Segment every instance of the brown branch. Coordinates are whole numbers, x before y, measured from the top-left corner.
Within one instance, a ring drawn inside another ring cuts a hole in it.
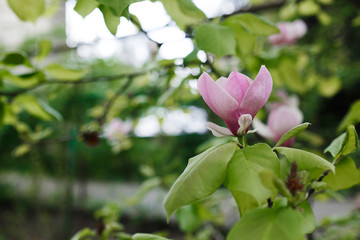
[[[11,98],[15,97],[20,94],[36,89],[42,86],[53,84],[73,84],[73,85],[104,81],[104,82],[122,79],[123,78],[128,78],[132,79],[135,77],[147,74],[150,70],[149,71],[145,71],[134,73],[126,74],[122,74],[111,76],[104,76],[92,77],[84,78],[78,81],[72,81],[57,79],[50,79],[47,81],[38,84],[34,86],[13,91],[0,91],[0,96],[7,96]]]

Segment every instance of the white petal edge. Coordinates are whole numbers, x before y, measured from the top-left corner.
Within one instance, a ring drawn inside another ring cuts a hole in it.
[[[217,137],[234,136],[233,135],[229,129],[218,125],[214,123],[210,122],[208,122],[204,125],[212,132],[212,134]]]
[[[240,126],[237,132],[238,136],[244,136],[246,134],[246,130],[248,129],[252,122],[252,116],[249,114],[244,114],[240,116],[238,120],[239,126]]]
[[[258,134],[266,139],[271,139],[272,141],[275,137],[275,136],[272,132],[269,127],[256,118],[255,118],[252,123],[254,129]]]

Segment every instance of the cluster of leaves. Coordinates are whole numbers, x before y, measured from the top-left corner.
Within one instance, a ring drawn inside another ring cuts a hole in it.
[[[346,156],[358,149],[358,137],[353,125],[350,125],[345,133],[336,138],[324,152],[330,152],[334,159],[332,163],[313,153],[295,148],[279,147],[283,142],[297,135],[310,125],[306,123],[292,129],[285,134],[272,149],[268,144],[261,143],[241,148],[234,142],[228,143],[208,149],[199,155],[190,159],[187,167],[171,188],[164,202],[164,206],[169,217],[176,210],[181,207],[204,199],[213,194],[222,184],[230,190],[238,206],[241,217],[240,221],[234,225],[227,237],[228,240],[236,239],[240,236],[244,239],[304,239],[304,234],[312,232],[315,228],[315,218],[307,200],[314,192],[321,191],[327,188],[335,190],[346,189],[360,182],[360,173],[352,159]]]

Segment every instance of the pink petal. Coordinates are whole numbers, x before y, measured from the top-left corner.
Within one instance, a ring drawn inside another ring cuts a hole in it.
[[[267,101],[271,93],[272,89],[272,79],[270,74],[266,67],[263,65],[255,79],[246,92],[240,105],[240,114],[250,114],[254,118],[257,113],[264,105]]]
[[[244,75],[235,71],[233,71],[229,76],[227,83],[225,87],[226,91],[240,104],[246,92],[250,85],[253,81],[251,79]]]
[[[237,110],[239,105],[237,101],[218,84],[214,82],[212,78],[206,73],[203,73],[200,77],[198,81],[198,89],[200,93],[204,100],[207,104],[217,115],[223,119],[230,129],[235,129],[231,131],[236,133],[238,128],[237,124],[238,114]]]
[[[283,105],[270,113],[268,120],[268,125],[271,130],[275,135],[275,141],[279,140],[285,133],[302,122],[303,118],[303,116],[301,112],[298,108],[291,107],[289,106]]]
[[[229,136],[233,136],[232,132],[227,128],[220,126],[211,122],[207,122],[205,126],[211,131],[214,136],[219,137]]]

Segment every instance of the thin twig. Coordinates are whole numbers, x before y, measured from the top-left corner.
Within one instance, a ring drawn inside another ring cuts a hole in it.
[[[330,172],[332,170],[325,170],[322,174],[318,179],[317,182],[321,182]],[[307,199],[308,201],[311,196],[315,191],[315,189],[314,188],[310,188],[310,189],[308,193]]]

